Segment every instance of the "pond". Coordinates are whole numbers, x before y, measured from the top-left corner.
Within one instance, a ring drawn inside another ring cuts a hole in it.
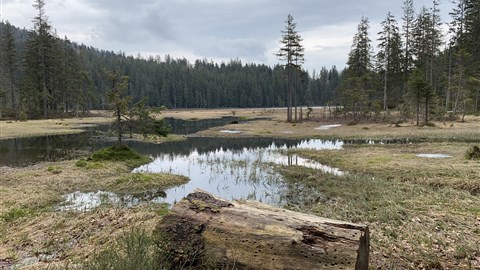
[[[155,161],[134,170],[134,172],[163,172],[184,175],[190,178],[190,183],[163,191],[153,191],[142,194],[131,195],[127,194],[118,195],[107,191],[98,191],[87,193],[75,192],[64,196],[65,202],[58,206],[56,210],[89,210],[102,205],[119,205],[128,207],[144,201],[174,204],[196,188],[200,188],[226,199],[253,199],[275,205],[283,205],[310,198],[316,200],[321,194],[313,190],[309,191],[299,183],[287,183],[279,173],[277,165],[294,165],[312,168],[336,175],[344,175],[341,171],[295,155],[288,155],[286,150],[295,148],[306,149],[342,149],[343,141],[278,139],[266,138],[223,138],[189,137],[185,140],[154,144],[136,141],[126,141],[128,145],[140,153],[151,156]],[[45,161],[53,161],[78,157],[113,143],[104,139],[107,127],[88,128],[84,133],[68,135],[36,137],[0,141],[0,166],[23,166]],[[225,125],[235,120],[234,117],[201,121],[187,121],[168,119],[174,133],[187,134],[215,126]]]
[[[0,166],[6,166],[15,167],[32,165],[40,162],[65,160],[77,158],[85,155],[103,147],[109,146],[113,143],[106,139],[109,135],[109,125],[99,125],[101,126],[86,127],[85,132],[76,134],[30,137],[0,140]],[[172,129],[172,133],[185,135],[190,134],[213,127],[226,125],[238,119],[234,117],[224,117],[224,118],[193,121],[187,121],[170,118],[165,119],[166,123],[170,125]]]
[[[344,175],[341,171],[295,155],[287,155],[284,150],[296,148],[305,149],[340,149],[344,146],[342,141],[276,139],[266,138],[224,138],[192,137],[182,141],[168,142],[154,145],[140,142],[129,142],[130,146],[140,152],[151,156],[155,160],[136,169],[132,172],[160,172],[184,175],[190,178],[190,182],[184,185],[169,189],[161,193],[146,193],[142,196],[118,195],[104,191],[85,193],[74,192],[65,196],[66,203],[62,204],[58,210],[90,210],[101,205],[111,205],[132,206],[144,201],[173,204],[180,200],[195,189],[199,188],[228,200],[237,199],[252,199],[275,205],[297,204],[302,203],[306,200],[318,200],[322,195],[318,191],[308,190],[299,183],[286,183],[275,165],[294,165],[317,169],[327,173],[338,175]]]

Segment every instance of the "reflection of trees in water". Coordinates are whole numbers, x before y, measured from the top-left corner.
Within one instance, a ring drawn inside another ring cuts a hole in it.
[[[302,140],[264,138],[226,138],[192,137],[182,141],[167,142],[160,144],[155,144],[155,145],[139,142],[128,142],[127,144],[136,150],[144,154],[148,154],[154,156],[154,157],[160,154],[169,154],[173,157],[180,155],[189,155],[196,150],[199,154],[203,154],[228,149],[234,152],[243,151],[245,148],[248,149],[266,148],[272,145],[275,147],[281,147],[285,146],[288,148],[294,147],[299,144]]]
[[[61,135],[37,137],[19,138],[4,140],[0,140],[0,165],[17,166],[29,165],[44,161],[54,161],[73,158],[80,155],[86,151],[91,151],[95,147],[93,142],[90,139],[92,133],[89,132],[79,134]]]
[[[109,125],[102,125],[90,128],[84,132],[79,134],[61,135],[20,138],[4,140],[0,140],[0,166],[4,165],[11,166],[20,166],[29,165],[44,161],[54,161],[74,158],[112,144],[114,142],[105,139],[104,133],[109,130]],[[187,140],[179,142],[169,142],[157,145],[147,143],[130,141],[128,144],[141,153],[156,156],[159,154],[169,153],[173,156],[180,155],[187,155],[191,153],[196,149],[200,154],[217,151],[221,149],[230,149],[234,151],[240,151],[246,148],[250,149],[267,147],[273,144],[277,146],[281,146],[285,145],[289,147],[295,146],[299,140],[255,138],[188,138]],[[225,117],[227,118],[189,121],[166,119],[173,128],[174,133],[185,134],[192,133],[210,128],[214,126],[219,126],[224,125],[237,118],[232,117]]]
[[[191,121],[187,121],[178,119],[170,118],[165,118],[165,122],[171,127],[173,134],[177,134],[184,135],[192,134],[201,131],[206,130],[213,127],[223,126],[228,124],[233,121],[239,119],[236,117],[222,117],[224,118],[212,119],[207,119]]]

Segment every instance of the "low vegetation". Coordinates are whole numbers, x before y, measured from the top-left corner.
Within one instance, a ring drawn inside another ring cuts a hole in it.
[[[473,145],[475,146],[472,146],[467,150],[465,155],[466,159],[471,160],[476,160],[480,159],[480,149],[477,145]]]
[[[125,145],[113,145],[115,146],[108,147],[97,151],[93,153],[89,159],[95,162],[104,161],[109,161],[122,162],[126,163],[130,167],[134,168],[152,161],[151,158],[143,156],[139,154],[132,149]]]
[[[113,240],[135,227],[141,227],[148,231],[152,230],[159,218],[166,213],[167,206],[163,204],[140,203],[126,208],[110,204],[98,207],[90,211],[58,211],[58,207],[64,199],[64,195],[75,191],[90,192],[99,190],[131,195],[140,194],[153,190],[159,191],[188,182],[187,177],[165,174],[131,173],[131,167],[151,161],[126,147],[111,147],[94,153],[91,157],[75,161],[67,161],[41,164],[25,168],[0,168],[0,186],[2,193],[0,197],[0,253],[3,259],[18,263],[18,267],[22,269],[22,261],[30,259],[36,261],[36,267],[59,263],[64,267],[63,259],[68,258],[69,263],[73,265],[83,262],[96,250],[100,251],[111,245]]]
[[[463,154],[471,145],[465,143],[419,143],[421,144],[367,145],[346,145],[343,150],[327,151],[301,150],[294,153],[349,172],[347,176],[339,177],[300,167],[282,167],[281,172],[287,177],[289,185],[302,187],[299,192],[311,190],[318,191],[309,200],[300,205],[292,205],[288,207],[301,211],[311,212],[324,217],[369,224],[371,231],[371,265],[376,268],[383,269],[399,268],[404,269],[474,269],[480,266],[480,237],[479,230],[480,198],[477,194],[480,190],[479,178],[480,164],[476,161],[465,161]],[[452,158],[442,159],[428,159],[415,156],[421,153],[437,153],[450,154]],[[291,197],[309,195],[292,193]]]
[[[286,177],[289,191],[286,195],[293,198],[287,208],[330,218],[368,224],[371,229],[371,264],[374,269],[474,269],[480,267],[480,214],[479,181],[480,163],[475,158],[479,142],[478,117],[468,115],[465,122],[434,122],[435,126],[416,126],[414,122],[395,125],[380,123],[359,123],[350,126],[346,124],[326,130],[314,129],[323,125],[344,123],[339,118],[319,119],[294,124],[279,120],[285,113],[281,110],[237,110],[237,116],[252,118],[265,116],[274,120],[259,120],[243,124],[212,129],[199,134],[218,136],[249,136],[348,139],[342,150],[295,150],[290,152],[348,172],[346,177],[335,176],[302,167],[279,167],[279,171]],[[156,224],[169,209],[165,205],[145,203],[128,208],[106,205],[87,212],[55,211],[55,207],[64,200],[63,195],[76,191],[88,192],[101,190],[124,194],[139,194],[148,190],[159,190],[185,183],[188,179],[176,175],[131,173],[131,168],[149,160],[121,147],[111,147],[79,160],[40,164],[26,168],[0,168],[0,255],[10,261],[18,262],[33,257],[41,260],[33,266],[51,269],[99,269],[107,264],[120,268],[129,264],[125,260],[143,259],[145,269],[161,269],[162,264],[149,268],[157,257],[144,257],[146,250],[155,249],[154,242],[159,240],[152,233]],[[210,117],[210,111],[190,113],[178,110],[179,115],[187,116]],[[452,157],[444,159],[419,158],[417,154],[444,154]],[[222,129],[241,130],[241,134],[221,134]],[[141,227],[143,231],[131,231],[135,227]],[[314,109],[314,115],[323,115]],[[164,114],[177,114],[174,110]],[[364,144],[373,140],[376,144]],[[120,266],[114,262],[125,262]],[[224,114],[232,114],[225,109]]]

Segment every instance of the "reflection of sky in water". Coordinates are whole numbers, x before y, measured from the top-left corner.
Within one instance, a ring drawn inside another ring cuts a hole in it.
[[[181,186],[166,190],[167,197],[156,200],[160,202],[175,203],[197,188],[205,190],[228,200],[241,198],[252,199],[276,205],[283,204],[286,187],[280,174],[276,172],[270,163],[282,165],[298,165],[317,169],[338,175],[344,174],[337,169],[326,166],[310,160],[304,159],[295,155],[289,156],[280,154],[278,150],[288,149],[286,145],[278,146],[272,144],[265,148],[246,148],[234,151],[221,148],[201,155],[194,149],[187,155],[162,154],[157,156],[152,163],[137,168],[133,172],[160,172],[184,175],[190,177],[190,182]],[[339,141],[306,140],[297,144],[294,148],[313,149],[342,149],[343,143]]]
[[[158,190],[152,190],[136,194],[124,194],[122,195],[107,191],[87,192],[86,193],[77,191],[78,192],[71,193],[64,196],[65,201],[56,207],[56,210],[61,211],[89,211],[100,206],[111,205],[125,207],[130,207],[145,201],[149,201],[163,197],[165,197],[164,191]]]
[[[426,158],[441,159],[446,158],[451,158],[452,156],[444,154],[418,154],[415,156],[419,157]]]

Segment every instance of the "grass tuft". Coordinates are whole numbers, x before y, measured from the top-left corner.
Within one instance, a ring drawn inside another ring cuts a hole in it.
[[[151,158],[141,155],[129,147],[124,145],[120,146],[114,146],[105,148],[97,151],[92,154],[91,159],[93,161],[107,161],[124,162],[130,167],[134,168],[152,161]]]
[[[480,150],[479,146],[475,145],[475,146],[470,147],[467,151],[465,155],[466,159],[471,160],[479,160],[480,158]]]
[[[1,215],[0,218],[4,220],[6,222],[12,222],[17,220],[28,216],[31,212],[31,210],[26,208],[14,208]]]

